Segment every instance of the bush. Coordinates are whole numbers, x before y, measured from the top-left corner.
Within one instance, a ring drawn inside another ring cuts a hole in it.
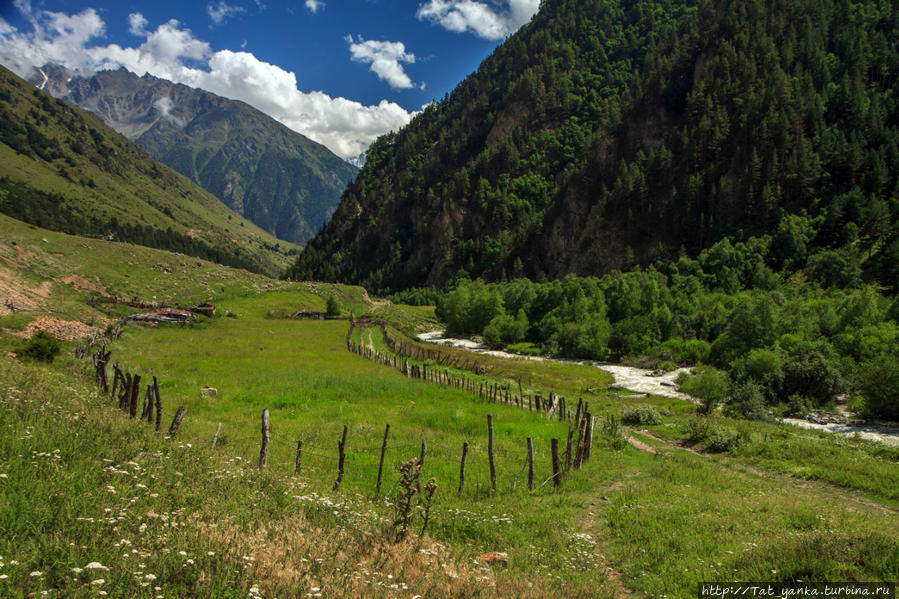
[[[787,405],[787,415],[792,417],[803,418],[809,414],[814,407],[812,400],[805,396],[800,394],[794,394],[789,397]]]
[[[733,378],[739,381],[744,381],[748,379],[754,380],[759,386],[767,402],[774,402],[780,394],[784,378],[783,366],[784,360],[777,352],[770,349],[756,349],[737,359],[731,365]]]
[[[729,451],[737,446],[739,438],[739,433],[733,429],[716,425],[712,426],[708,434],[708,444],[706,450],[714,452],[722,452]]]
[[[654,407],[645,404],[631,407],[625,410],[621,417],[621,421],[630,425],[653,425],[660,424],[661,420],[659,414]]]
[[[603,423],[602,428],[602,434],[604,439],[611,448],[616,450],[620,450],[627,446],[628,442],[626,433],[614,416],[608,416]]]
[[[732,386],[730,394],[730,399],[727,410],[728,415],[740,417],[752,420],[770,420],[761,386],[751,379],[745,381]]]
[[[863,365],[857,378],[856,385],[864,397],[864,407],[863,411],[865,417],[896,421],[899,421],[899,377],[899,359],[893,356],[883,355]]]
[[[723,372],[710,367],[697,367],[692,375],[680,376],[678,380],[680,390],[700,400],[701,404],[700,409],[705,414],[711,413],[727,396],[729,385],[727,374]]]
[[[710,426],[708,417],[702,416],[692,416],[687,422],[687,427],[688,439],[694,443],[699,442],[707,438],[709,434]]]
[[[784,365],[784,373],[783,390],[785,394],[799,393],[811,399],[819,406],[826,404],[844,389],[844,382],[840,373],[838,366],[819,351],[810,351],[801,354],[792,356]]]
[[[339,305],[337,301],[333,296],[329,296],[326,302],[326,316],[332,317],[340,315],[340,309]]]
[[[22,355],[39,361],[52,362],[59,353],[61,349],[61,345],[59,341],[51,335],[43,331],[38,331],[19,352]]]

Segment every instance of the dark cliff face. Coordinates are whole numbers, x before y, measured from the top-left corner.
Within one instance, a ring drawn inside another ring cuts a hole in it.
[[[595,274],[677,255],[681,248],[693,254],[726,236],[764,235],[775,230],[787,214],[809,219],[817,232],[813,242],[828,248],[841,241],[848,222],[863,228],[864,214],[899,214],[895,199],[899,169],[899,56],[893,41],[899,34],[899,15],[886,4],[867,0],[864,11],[832,0],[750,2],[746,0],[648,1],[548,0],[531,23],[509,39],[448,97],[423,112],[403,130],[379,139],[368,152],[366,165],[329,223],[300,256],[291,276],[359,282],[378,290],[444,283],[462,271],[491,280],[521,275],[558,277],[566,273]]]
[[[279,238],[302,244],[312,237],[331,215],[348,183],[352,181],[358,170],[322,146],[291,130],[244,103],[147,75],[139,77],[125,70],[99,72],[87,78],[76,76],[60,68],[47,66],[37,72],[30,80],[37,85],[45,84],[49,91],[98,115],[109,125],[144,148],[154,158],[187,176],[222,200],[225,204]]]

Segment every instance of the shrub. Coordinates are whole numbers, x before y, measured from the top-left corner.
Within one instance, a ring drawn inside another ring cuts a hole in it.
[[[661,420],[659,414],[654,407],[644,404],[628,408],[624,411],[621,417],[621,421],[630,425],[653,425],[660,424]]]
[[[784,364],[784,375],[783,390],[785,394],[799,393],[814,401],[818,406],[823,405],[831,400],[844,389],[844,382],[836,364],[819,351],[812,351],[793,356]]]
[[[43,331],[38,331],[23,347],[19,353],[22,355],[39,361],[52,362],[59,353],[61,348],[60,342],[51,335]]]
[[[761,386],[753,380],[749,379],[740,383],[733,385],[730,394],[730,400],[727,410],[728,414],[732,416],[736,416],[752,420],[769,420],[769,415],[766,406]]]
[[[803,418],[811,412],[814,406],[812,400],[805,396],[800,394],[792,394],[789,398],[787,404],[787,415],[800,418]]]
[[[688,439],[693,442],[700,442],[708,437],[710,426],[708,417],[695,415],[687,420],[687,427]]]
[[[603,437],[612,449],[620,450],[627,446],[628,442],[626,434],[619,422],[612,416],[608,416],[603,423],[602,428]]]
[[[893,356],[883,355],[863,365],[857,378],[856,385],[864,397],[864,406],[863,410],[865,417],[899,421],[899,396],[896,391],[899,387],[899,359]]]
[[[720,402],[726,398],[729,387],[728,377],[725,373],[710,367],[695,368],[694,374],[677,378],[681,390],[701,401],[700,411],[707,414],[712,412]]]
[[[329,296],[326,302],[326,316],[332,317],[339,316],[340,312],[340,308],[337,300],[333,296]]]
[[[739,434],[736,430],[718,425],[715,425],[710,428],[708,435],[708,441],[707,450],[714,452],[725,452],[735,448],[738,443],[739,438]]]

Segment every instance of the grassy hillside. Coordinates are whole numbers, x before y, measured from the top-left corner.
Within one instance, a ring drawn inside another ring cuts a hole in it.
[[[0,77],[0,212],[40,226],[70,233],[110,236],[116,239],[176,251],[259,272],[274,274],[281,270],[293,248],[234,213],[213,196],[164,166],[155,162],[142,150],[106,126],[97,117],[37,90],[3,68]]]
[[[235,211],[281,239],[301,244],[309,240],[329,218],[346,186],[359,171],[327,149],[244,103],[150,76],[140,77],[123,69],[99,72],[86,79],[57,68],[47,70],[65,91],[65,99],[97,114],[108,124],[137,143],[157,160],[183,174],[216,196]],[[157,105],[164,100],[170,108],[164,114]]]
[[[405,312],[400,324],[427,317],[427,310],[373,304],[361,288],[305,283],[270,282],[245,272],[179,263],[180,257],[151,252],[124,268],[89,257],[121,255],[127,246],[48,233],[23,226],[12,243],[2,240],[0,274],[26,278],[37,292],[49,283],[48,298],[92,294],[75,286],[57,291],[56,272],[75,272],[80,262],[94,269],[98,283],[142,296],[157,287],[174,298],[214,292],[220,316],[188,326],[130,326],[110,348],[125,370],[159,378],[165,425],[181,404],[188,413],[174,443],[122,414],[91,388],[91,367],[64,354],[51,367],[6,354],[21,342],[7,330],[0,333],[0,427],[9,432],[0,438],[0,556],[4,596],[21,597],[44,591],[61,596],[95,596],[100,589],[112,596],[199,596],[468,597],[694,597],[700,580],[878,581],[899,579],[898,453],[882,446],[769,424],[713,419],[713,426],[736,428],[758,451],[754,456],[691,452],[663,441],[696,418],[694,405],[669,398],[621,398],[604,390],[610,379],[594,366],[480,359],[475,373],[449,368],[450,374],[499,385],[520,377],[527,391],[588,398],[598,421],[592,459],[568,473],[558,490],[550,483],[550,439],[567,439],[567,423],[509,405],[485,402],[460,389],[415,380],[345,350],[348,321],[278,318],[302,310],[322,310],[329,295],[338,298],[342,312]],[[421,486],[434,477],[438,486],[424,536],[420,510],[406,542],[393,543],[401,464],[419,455],[422,436],[428,444]],[[643,402],[654,407],[660,419],[651,438],[636,431],[633,445],[601,422]],[[258,471],[261,410],[269,409],[271,439],[266,470]],[[494,415],[497,488],[492,493],[487,455],[487,414]],[[337,445],[344,424],[348,426],[344,480],[336,493]],[[526,438],[534,439],[536,489],[527,490]],[[354,341],[387,351],[378,329],[357,330]],[[380,497],[375,491],[381,444],[387,423],[390,433]],[[508,566],[488,566],[476,556],[489,551],[508,552]],[[465,488],[459,493],[459,460],[464,442],[469,446]],[[1,326],[21,328],[22,312],[3,317]],[[297,440],[303,440],[301,473],[294,477]],[[214,450],[211,441],[220,422],[222,426]],[[174,272],[152,270],[157,261]],[[93,561],[108,569],[86,568]]]

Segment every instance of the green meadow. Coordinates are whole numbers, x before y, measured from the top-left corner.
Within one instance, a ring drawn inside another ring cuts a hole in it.
[[[346,351],[347,317],[371,312],[388,321],[390,334],[435,326],[431,310],[371,301],[360,287],[275,281],[169,254],[140,252],[126,269],[114,258],[131,247],[16,228],[16,238],[0,242],[0,256],[21,268],[3,270],[35,289],[48,282],[46,301],[97,323],[124,313],[126,307],[84,303],[96,292],[61,283],[59,277],[73,272],[118,295],[165,298],[176,304],[213,299],[218,316],[188,325],[129,325],[110,347],[113,362],[147,380],[158,377],[163,405],[163,432],[129,418],[96,390],[90,360],[75,360],[70,342],[51,365],[9,355],[25,342],[13,335],[40,313],[17,313],[1,317],[0,388],[0,595],[8,597],[623,597],[691,597],[701,581],[896,581],[899,577],[898,452],[882,446],[770,424],[713,417],[712,425],[735,429],[742,440],[727,452],[713,453],[701,443],[684,449],[697,408],[688,402],[662,398],[621,399],[607,389],[612,379],[593,365],[474,357],[477,373],[448,368],[450,374],[533,393],[565,395],[571,409],[582,395],[598,418],[591,458],[580,469],[567,471],[559,488],[551,482],[550,440],[559,438],[563,461],[569,425],[525,409],[483,400],[462,390],[417,380]],[[398,541],[395,523],[404,498],[400,467],[420,455],[422,438],[428,446],[420,485],[434,478],[437,488],[428,511],[413,493],[408,534]],[[656,409],[661,423],[626,429],[608,424],[637,403]],[[342,320],[306,320],[288,317],[300,311],[324,311],[329,296],[340,303]],[[269,409],[271,440],[266,468],[260,471],[261,414]],[[353,340],[388,351],[378,328],[355,328]],[[487,414],[494,419],[496,490],[492,488],[488,458]],[[334,490],[342,427],[347,426],[345,474],[339,491]],[[176,439],[166,440],[164,432],[179,405],[188,411]],[[375,493],[381,446],[387,424],[390,430],[380,493]],[[535,449],[535,490],[527,489],[527,437]],[[487,564],[477,556],[493,551],[507,553],[507,563]],[[460,460],[464,443],[468,448],[464,489],[459,493]],[[295,475],[297,442],[302,441],[301,470]]]

